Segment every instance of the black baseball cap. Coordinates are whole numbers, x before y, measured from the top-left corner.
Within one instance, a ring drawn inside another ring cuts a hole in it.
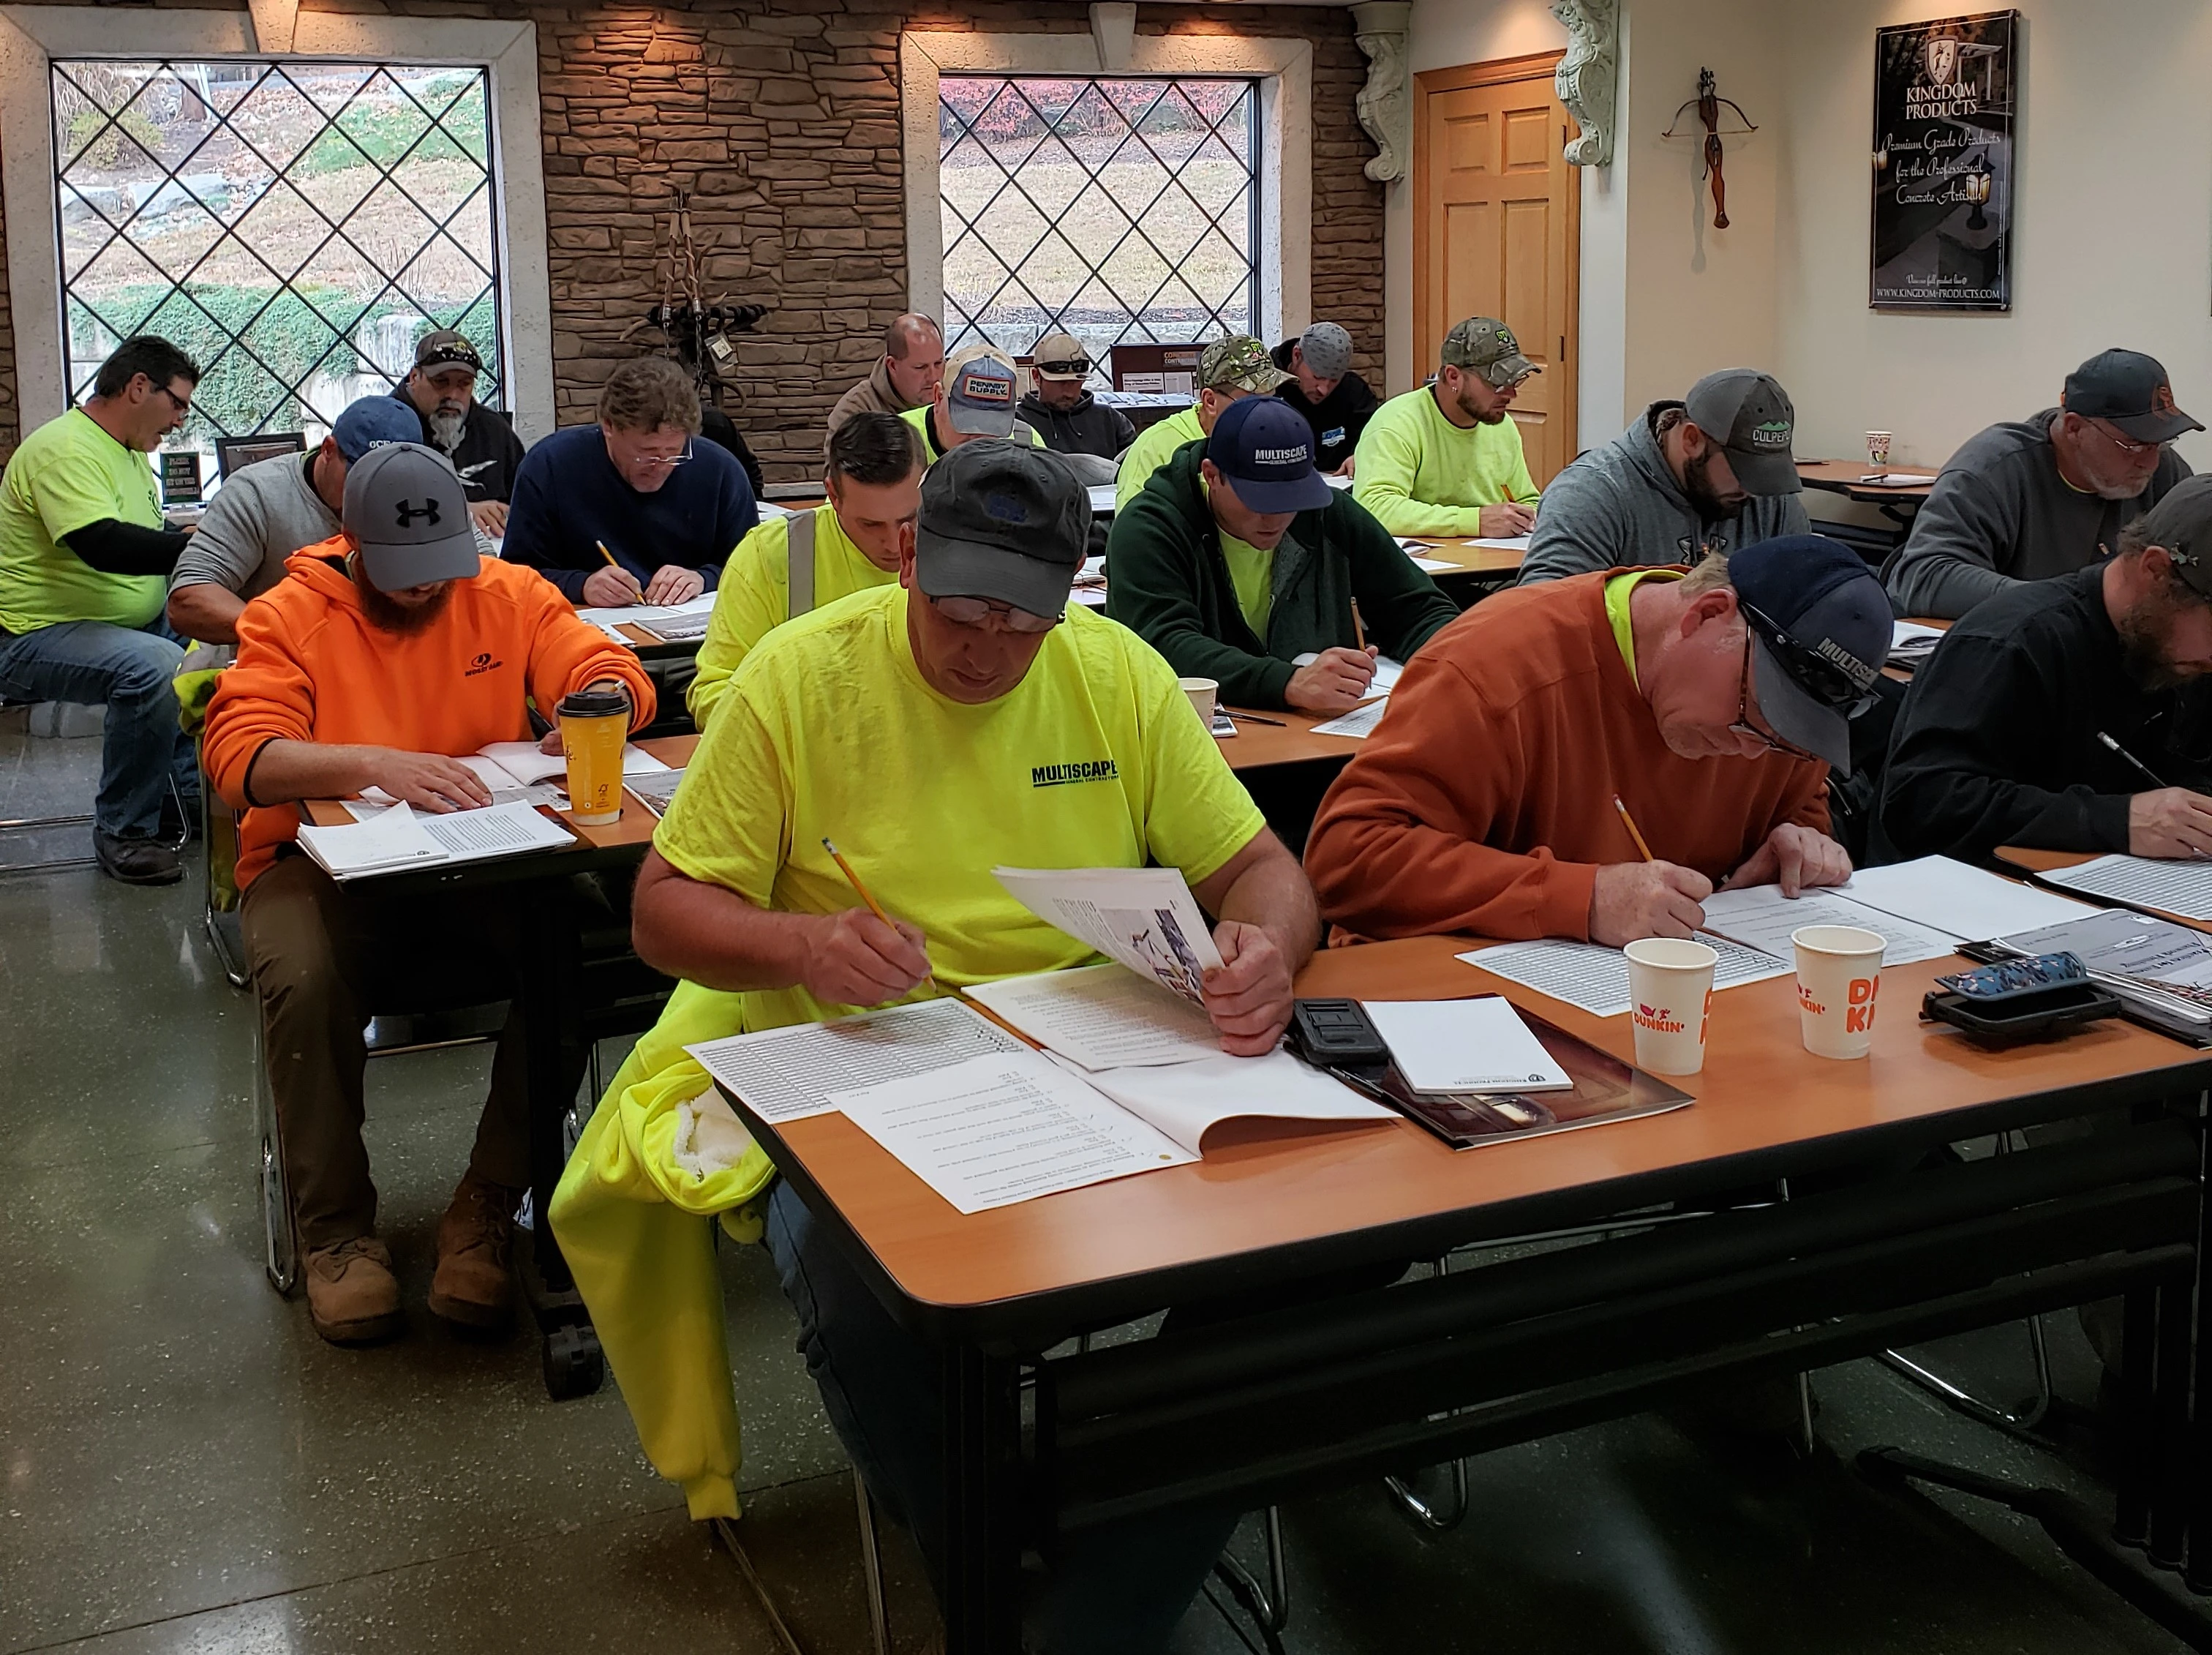
[[[415,365],[417,369],[428,369],[447,365],[462,365],[478,374],[483,372],[483,362],[474,344],[460,332],[453,330],[437,330],[425,335],[417,344]]]
[[[1328,506],[1334,493],[1316,469],[1313,429],[1304,415],[1287,403],[1275,398],[1247,397],[1230,405],[1218,417],[1207,439],[1203,456],[1218,468],[1240,502],[1254,512],[1269,514],[1304,512]]]
[[[2175,406],[2166,371],[2156,359],[2142,353],[2116,348],[2105,350],[2082,362],[2065,380],[2062,400],[2065,411],[2107,422],[2136,441],[2166,443],[2188,431],[2207,429]]]
[[[2179,578],[2198,596],[2212,599],[2212,473],[2187,478],[2167,492],[2150,511],[2131,526],[2131,538],[2140,536],[2144,545],[2156,545],[2167,551]]]
[[[1825,759],[1841,775],[1850,772],[1849,717],[1870,703],[1893,636],[1893,613],[1882,586],[1857,552],[1835,539],[1808,534],[1778,538],[1741,549],[1729,557],[1728,574],[1752,636],[1753,681],[1759,709],[1777,735],[1791,745]]]
[[[1773,496],[1799,492],[1802,486],[1793,459],[1794,408],[1787,394],[1771,376],[1746,367],[1709,374],[1692,386],[1684,401],[1687,417],[1724,451],[1735,478],[1747,492],[1756,496]]]
[[[1076,575],[1085,561],[1091,518],[1088,491],[1063,457],[1050,451],[987,437],[954,447],[927,469],[924,478],[916,534],[915,580],[928,598],[972,597],[1002,602],[1036,615],[1061,616]]]
[[[380,591],[391,592],[445,581],[474,577],[480,570],[480,561],[463,485],[447,457],[418,442],[401,442],[376,447],[348,469],[343,502],[342,525],[357,549],[363,573]]]

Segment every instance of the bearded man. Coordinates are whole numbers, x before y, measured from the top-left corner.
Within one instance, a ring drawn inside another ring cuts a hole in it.
[[[1388,400],[1370,417],[1354,453],[1354,499],[1395,536],[1513,538],[1528,532],[1539,492],[1528,468],[1518,425],[1509,415],[1519,386],[1540,368],[1522,353],[1512,332],[1501,321],[1478,315],[1455,324],[1440,346],[1438,372],[1430,384]]]
[[[447,457],[463,484],[472,517],[482,532],[495,539],[503,535],[518,471],[526,450],[506,417],[477,402],[474,387],[485,366],[475,344],[457,330],[438,330],[425,335],[417,344],[415,366],[393,394],[417,415],[425,443]]]

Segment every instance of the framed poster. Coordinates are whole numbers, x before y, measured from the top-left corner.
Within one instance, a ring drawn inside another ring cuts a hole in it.
[[[2019,12],[2008,10],[1877,28],[1873,161],[1870,307],[1915,311],[2006,311],[2010,302],[2014,150]]]

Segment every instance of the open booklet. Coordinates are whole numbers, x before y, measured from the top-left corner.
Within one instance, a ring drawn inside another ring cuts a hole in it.
[[[1023,869],[1000,867],[992,871],[1003,886],[1034,915],[1140,975],[1158,983],[1194,1004],[1202,1003],[1202,974],[1223,966],[1208,925],[1180,871],[1173,868]]]
[[[710,590],[683,604],[664,605],[641,603],[628,605],[586,607],[576,610],[577,617],[619,642],[627,644],[631,641],[617,629],[624,624],[636,625],[658,636],[671,636],[662,629],[678,626],[696,618],[699,629],[687,636],[703,638],[707,618],[710,618],[718,595]]]
[[[533,740],[490,743],[475,753],[459,758],[491,791],[494,804],[565,805],[566,757],[561,752],[544,753]],[[669,766],[634,744],[626,744],[623,751],[623,776],[638,778],[668,771]],[[346,808],[361,822],[380,814],[394,801],[383,789],[372,787],[363,793],[358,805],[349,801]]]
[[[516,802],[445,814],[418,814],[401,801],[355,823],[324,827],[302,825],[296,835],[302,850],[339,882],[423,867],[502,857],[568,846],[575,837],[568,828],[527,804]]]

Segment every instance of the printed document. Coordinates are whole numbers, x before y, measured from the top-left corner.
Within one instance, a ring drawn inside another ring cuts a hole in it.
[[[1201,976],[1223,964],[1206,920],[1180,871],[1173,868],[1019,869],[1002,867],[992,870],[1003,886],[1037,917],[1196,1005],[1202,1004]]]
[[[1123,1068],[1084,1076],[1089,1084],[1197,1156],[1206,1132],[1226,1120],[1258,1118],[1315,1121],[1391,1121],[1396,1112],[1363,1097],[1279,1049],[1261,1058],[1243,1058],[1218,1052],[1205,1060],[1169,1065]]]
[[[835,1110],[830,1094],[902,1076],[922,1075],[978,1056],[1022,1052],[1028,1050],[1020,1041],[957,999],[946,997],[888,1008],[824,1023],[801,1024],[686,1046],[687,1052],[764,1120],[778,1123]]]
[[[2095,911],[2094,907],[1946,857],[1930,856],[1899,864],[1858,870],[1840,891],[1854,901],[1961,940],[1979,940],[2078,919]]]
[[[1498,945],[1456,955],[1457,958],[1602,1018],[1626,1013],[1631,1007],[1627,961],[1622,951],[1589,943],[1546,939]],[[1791,974],[1795,964],[1711,933],[1699,933],[1697,940],[1714,948],[1717,955],[1714,986],[1717,990]]]
[[[627,645],[631,642],[617,629],[624,622],[651,629],[655,622],[672,621],[683,617],[711,615],[718,594],[711,590],[680,605],[663,605],[641,603],[628,605],[586,607],[575,611],[578,618],[594,626],[611,637]]]
[[[1364,739],[1377,727],[1389,705],[1388,697],[1368,702],[1333,720],[1313,727],[1313,733]]]
[[[567,846],[575,838],[568,828],[525,803],[510,803],[447,814],[416,813],[404,802],[392,805],[365,820],[330,827],[301,826],[297,837],[304,851],[336,879],[343,881],[415,867],[472,861]]]
[[[1574,1083],[1504,999],[1493,994],[1468,999],[1400,1002],[1366,1001],[1361,1005],[1389,1049],[1400,1075],[1413,1091],[1432,1093],[1528,1092],[1571,1089]]]
[[[2200,922],[2212,920],[2212,866],[2203,862],[2157,860],[2114,854],[2071,867],[2040,874],[2042,879],[2129,907],[2153,910]]]
[[[490,790],[494,805],[516,804],[565,806],[566,756],[562,752],[546,753],[533,741],[490,743],[477,752],[458,758]],[[634,744],[626,744],[623,751],[624,776],[650,776],[666,771],[669,766]],[[348,806],[357,820],[365,820],[394,801],[390,794],[374,786],[362,793],[361,802],[374,808],[366,811]]]
[[[1956,938],[1859,902],[1835,888],[1808,889],[1795,899],[1784,896],[1779,886],[1769,885],[1715,892],[1704,902],[1706,929],[1786,961],[1795,962],[1791,933],[1806,925],[1854,926],[1879,934],[1885,941],[1883,964],[1896,965],[1944,958],[1955,952]]]
[[[1093,1072],[1130,1065],[1178,1064],[1223,1056],[1218,1035],[1204,1010],[1116,962],[1024,976],[967,988],[964,994],[1045,1048]]]

